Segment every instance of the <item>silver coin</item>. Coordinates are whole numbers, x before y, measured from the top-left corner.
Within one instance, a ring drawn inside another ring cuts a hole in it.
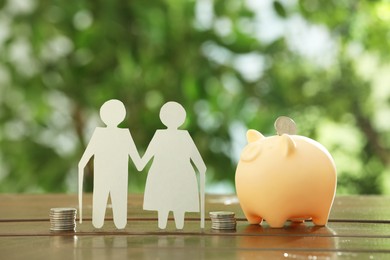
[[[75,229],[50,229],[50,231],[60,232],[69,231],[73,231],[74,233]]]
[[[63,213],[66,212],[77,212],[77,209],[73,208],[51,208],[50,211],[53,212]]]
[[[236,223],[236,220],[235,219],[231,219],[229,220],[212,220],[212,223],[222,223],[220,224],[227,223]]]
[[[64,214],[60,214],[56,213],[57,214],[49,214],[49,216],[56,217],[62,216],[65,217],[69,217],[76,216],[76,213],[68,214],[69,213]]]
[[[50,218],[74,218],[77,216],[74,214],[72,215],[49,215]]]
[[[236,224],[235,220],[234,222],[212,222],[212,225],[218,225],[222,226],[227,225],[236,225]]]
[[[233,215],[224,215],[214,216],[210,215],[210,218],[213,219],[226,219],[235,218],[235,216]]]
[[[234,230],[237,228],[235,227],[227,227],[229,228],[221,227],[212,227],[212,229],[219,230]]]
[[[77,220],[74,218],[50,218],[50,221],[59,222],[73,222]]]
[[[236,228],[236,226],[232,227],[212,227],[214,226],[210,227],[214,230],[235,230]]]
[[[50,225],[55,226],[53,225],[62,226],[67,226],[74,225],[77,223],[73,221],[71,222],[64,222],[66,221],[61,222],[57,221],[58,222],[50,222]]]
[[[50,218],[74,218],[77,216],[73,214],[74,215],[50,215]]]
[[[209,212],[210,217],[213,218],[217,218],[234,217],[235,215],[235,213],[234,212],[222,211],[217,211],[213,212]]]
[[[76,214],[77,211],[50,211],[50,214]]]
[[[54,223],[56,224],[52,224],[49,226],[56,227],[66,227],[75,226],[75,223]]]
[[[236,223],[226,224],[217,224],[213,223],[212,226],[217,227],[227,227],[236,226]]]
[[[217,217],[213,216],[214,217],[210,216],[211,219],[235,219],[235,217],[234,216],[230,216],[226,215],[227,216],[221,216]]]
[[[62,226],[68,226],[73,225],[77,222],[50,222],[50,225],[55,226],[53,225]]]
[[[49,223],[54,224],[68,224],[68,225],[76,223],[75,221],[52,221]]]
[[[275,129],[278,135],[287,134],[291,135],[295,135],[297,132],[297,130],[295,122],[290,118],[285,116],[281,116],[277,118],[274,124]]]
[[[50,219],[57,220],[75,220],[76,217],[74,216],[51,216]]]
[[[51,225],[51,228],[60,229],[68,229],[73,228],[77,225]]]
[[[51,219],[50,222],[53,223],[75,223],[76,221],[74,219],[72,220],[56,219],[56,220]]]
[[[231,224],[236,224],[236,221],[226,221],[222,222],[212,221],[212,224],[218,224],[222,225]]]
[[[72,223],[76,221],[75,219],[64,219],[58,218],[60,219],[50,219],[51,222],[57,222],[62,223],[60,222]]]
[[[70,215],[68,216],[76,215],[76,212],[60,212],[62,213],[58,212],[52,212],[48,215],[55,216],[60,216],[64,215],[66,216]]]
[[[222,229],[224,228],[229,229],[234,228],[237,226],[235,225],[226,225],[222,226],[218,225],[212,225],[212,228],[217,229]]]

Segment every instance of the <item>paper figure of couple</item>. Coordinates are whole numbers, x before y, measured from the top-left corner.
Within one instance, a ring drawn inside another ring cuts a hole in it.
[[[139,172],[154,158],[147,177],[144,195],[143,210],[158,211],[158,226],[161,230],[166,228],[169,212],[173,211],[175,222],[177,229],[183,229],[185,212],[201,212],[201,228],[204,228],[204,190],[206,166],[188,131],[178,129],[185,121],[186,113],[183,107],[177,102],[168,102],[161,107],[160,114],[160,119],[167,128],[156,131],[143,157],[139,155],[136,146],[128,129],[119,128],[118,125],[125,119],[126,111],[124,104],[119,100],[113,99],[104,103],[100,110],[100,117],[107,127],[97,127],[78,165],[79,175],[79,209],[80,223],[82,223],[82,190],[84,169],[89,160],[94,156],[94,169],[92,215],[92,223],[95,228],[103,227],[108,196],[111,197],[114,224],[119,229],[125,228],[127,221],[128,167],[129,155]],[[199,193],[197,180],[191,160],[200,174],[200,191]]]

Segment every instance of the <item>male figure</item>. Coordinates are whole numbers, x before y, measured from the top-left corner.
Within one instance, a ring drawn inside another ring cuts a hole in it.
[[[94,156],[94,173],[93,196],[92,223],[95,228],[101,228],[104,223],[104,219],[108,196],[111,196],[114,224],[119,229],[125,228],[127,221],[127,204],[128,182],[128,157],[129,155],[136,166],[139,170],[140,158],[129,130],[118,128],[118,124],[124,120],[126,113],[125,107],[121,101],[113,99],[104,103],[100,110],[100,117],[107,127],[97,127],[78,165],[79,171],[79,192],[80,224],[82,221],[82,187],[84,171],[85,166],[92,156]]]

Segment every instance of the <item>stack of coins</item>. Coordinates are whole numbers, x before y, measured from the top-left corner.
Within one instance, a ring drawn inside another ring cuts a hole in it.
[[[51,208],[50,213],[50,221],[51,225],[50,230],[53,231],[58,232],[71,231],[75,231],[76,225],[76,216],[77,210],[74,208]]]
[[[209,213],[212,223],[212,229],[221,230],[232,230],[236,229],[236,222],[235,213],[233,212],[222,211],[219,211],[215,212],[211,212]]]

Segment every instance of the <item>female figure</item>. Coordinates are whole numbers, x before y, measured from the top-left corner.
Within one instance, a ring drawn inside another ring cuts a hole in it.
[[[183,107],[179,104],[175,102],[168,102],[160,109],[160,119],[167,129],[157,130],[150,143],[142,159],[142,168],[153,158],[153,162],[147,177],[143,205],[144,210],[154,210],[158,211],[158,225],[160,229],[165,229],[167,224],[168,215],[170,211],[173,211],[176,227],[178,229],[182,229],[184,225],[184,218],[185,212],[199,212],[199,197],[197,180],[194,169],[191,163],[192,161],[200,173],[201,205],[201,228],[204,228],[204,179],[206,167],[188,131],[177,129],[185,122],[186,113]]]

